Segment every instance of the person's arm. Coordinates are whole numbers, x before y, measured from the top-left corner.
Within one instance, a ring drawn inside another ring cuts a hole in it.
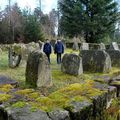
[[[64,53],[64,45],[62,43],[62,53]]]
[[[50,55],[52,52],[52,47],[50,43]]]

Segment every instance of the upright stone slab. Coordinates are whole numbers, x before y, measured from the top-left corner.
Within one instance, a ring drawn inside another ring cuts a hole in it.
[[[87,43],[81,43],[81,45],[80,49],[83,50],[89,50],[89,44]]]
[[[74,37],[73,40],[73,48],[72,46],[73,50],[79,50],[78,42],[76,37]]]
[[[109,55],[111,59],[112,68],[113,67],[120,67],[120,51],[118,50],[106,50],[106,51]]]
[[[100,43],[99,46],[100,46],[100,50],[106,50],[105,44],[104,43]]]
[[[38,42],[40,50],[42,50],[44,43],[43,42],[39,40]]]
[[[43,87],[43,86],[45,87],[50,86],[52,81],[51,76],[51,72],[50,65],[48,61],[47,57],[44,53],[36,51],[35,51],[31,53],[30,53],[28,57],[27,65],[26,70],[26,84],[30,85],[32,87]]]
[[[77,56],[79,55],[73,54],[65,54],[63,57],[61,67],[62,72],[67,73],[73,75],[79,75],[83,73],[82,61],[81,57]]]
[[[105,51],[99,50],[95,51],[97,50],[82,50],[80,53],[81,56],[82,54],[83,67],[83,71],[96,72],[100,72],[105,73],[110,71],[111,67],[111,61],[110,57]]]
[[[8,63],[10,68],[14,68],[19,66],[21,59],[21,55],[20,54],[16,54],[11,46],[10,48],[9,46],[8,53],[8,59],[9,63]]]
[[[73,50],[79,50],[79,47],[77,42],[74,42],[73,46]]]
[[[112,42],[109,49],[112,50],[120,50],[118,45],[117,42]]]

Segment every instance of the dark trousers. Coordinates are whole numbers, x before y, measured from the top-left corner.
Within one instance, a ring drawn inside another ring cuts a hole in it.
[[[47,54],[46,55],[48,59],[48,60],[50,64],[50,54],[45,53]]]
[[[62,60],[61,59],[61,53],[57,53],[57,64],[60,64]]]

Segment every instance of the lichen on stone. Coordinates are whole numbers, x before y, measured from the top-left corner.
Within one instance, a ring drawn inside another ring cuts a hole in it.
[[[19,108],[23,108],[26,104],[27,103],[23,101],[20,101],[16,102],[16,103],[12,105],[12,107]]]
[[[13,88],[13,86],[9,84],[5,84],[7,85],[1,85],[0,87],[0,91],[3,92],[10,92]]]
[[[34,90],[32,89],[25,89],[23,90],[19,90],[15,93],[17,94],[25,96],[29,95],[29,94],[34,92]]]
[[[0,102],[5,102],[12,98],[12,96],[8,94],[0,94]]]

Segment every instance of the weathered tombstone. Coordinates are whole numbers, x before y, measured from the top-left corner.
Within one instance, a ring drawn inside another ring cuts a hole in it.
[[[73,40],[73,48],[72,46],[73,50],[79,50],[78,42],[76,37],[74,37]]]
[[[52,82],[51,76],[51,72],[50,65],[48,61],[47,57],[44,53],[36,51],[35,51],[31,53],[30,53],[28,57],[27,65],[26,70],[26,84],[27,84],[32,87],[43,87],[50,86]]]
[[[73,50],[79,50],[79,47],[77,42],[74,42],[73,46]]]
[[[118,46],[117,42],[112,42],[109,49],[112,50],[119,50],[119,46]]]
[[[111,61],[110,57],[105,51],[99,50],[95,51],[97,50],[82,50],[80,53],[81,56],[82,54],[83,67],[83,71],[96,72],[100,72],[105,73],[110,71],[111,67]]]
[[[87,43],[81,43],[81,45],[80,49],[83,50],[89,50],[89,44]]]
[[[21,55],[20,54],[16,54],[11,46],[8,50],[8,56],[9,66],[10,68],[14,68],[18,66],[19,66],[21,59]]]
[[[100,48],[99,44],[93,43],[89,43],[89,50],[99,50],[99,46]]]
[[[45,43],[39,40],[38,42],[40,50],[42,50],[44,44]]]
[[[62,72],[63,72],[73,75],[79,75],[83,73],[82,61],[81,57],[75,54],[65,54],[63,57],[61,67]]]
[[[25,44],[20,44],[21,46],[21,60],[20,65],[21,67],[25,67],[27,62],[29,51],[28,53],[27,48]]]
[[[106,48],[104,43],[101,43],[99,44],[100,50],[106,50]]]
[[[56,40],[51,40],[50,42],[53,48],[55,46]]]
[[[109,55],[111,59],[112,68],[113,67],[120,67],[120,51],[118,50],[106,50],[106,51]]]
[[[66,48],[66,44],[65,40],[61,40],[64,46],[64,48]]]

